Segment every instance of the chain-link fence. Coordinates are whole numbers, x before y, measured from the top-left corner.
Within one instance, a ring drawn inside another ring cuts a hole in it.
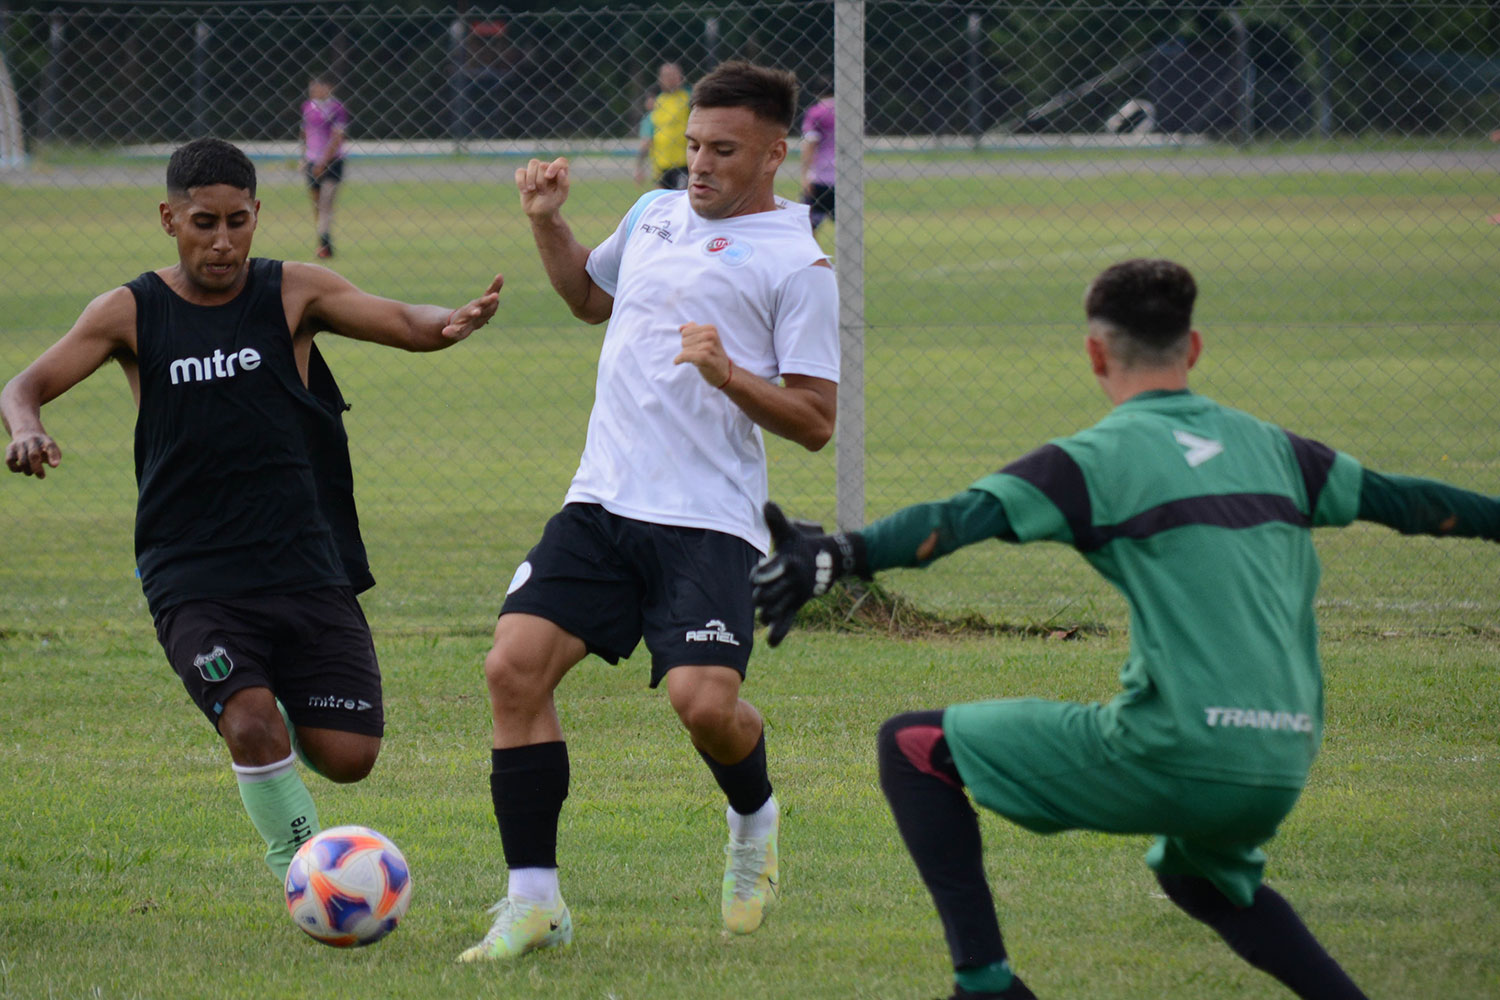
[[[514,567],[562,497],[583,442],[600,331],[573,323],[543,277],[510,178],[528,156],[571,155],[576,185],[566,213],[585,244],[603,239],[633,202],[646,113],[663,63],[678,64],[690,83],[724,58],[745,57],[796,71],[809,105],[831,90],[838,124],[836,217],[818,232],[841,274],[847,358],[838,448],[814,455],[771,441],[772,493],[803,516],[846,523],[955,491],[1046,439],[1091,423],[1106,410],[1081,356],[1081,290],[1096,271],[1125,256],[1170,255],[1195,269],[1207,352],[1195,378],[1198,389],[1354,453],[1370,465],[1495,490],[1500,343],[1492,319],[1500,260],[1500,191],[1489,133],[1500,126],[1500,9],[1488,2],[811,2],[807,1],[534,11],[404,11],[387,5],[120,3],[0,4],[0,372],[8,378],[60,335],[94,294],[175,259],[155,220],[165,157],[175,144],[205,133],[233,139],[256,159],[262,179],[257,255],[309,260],[318,248],[299,135],[314,76],[348,109],[346,171],[333,209],[331,266],[377,294],[458,306],[501,270],[508,279],[495,325],[443,355],[410,357],[344,341],[324,346],[354,408],[348,416],[366,534],[380,586],[367,601],[377,623],[484,628]],[[121,378],[101,372],[43,411],[66,459],[44,484],[7,476],[0,497],[8,537],[0,567],[0,629],[133,620],[142,607],[131,554],[133,404]],[[1383,627],[1494,623],[1500,604],[1488,553],[1477,546],[1407,541],[1365,526],[1323,536],[1325,619]],[[939,571],[897,575],[896,586],[937,609],[974,608],[1006,621],[1121,620],[1121,607],[1071,554],[1055,547],[961,552]],[[795,154],[781,173],[780,194],[802,197],[803,163]]]

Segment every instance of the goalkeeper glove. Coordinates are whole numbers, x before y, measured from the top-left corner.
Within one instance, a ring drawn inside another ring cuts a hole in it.
[[[776,647],[790,630],[797,611],[811,598],[825,593],[835,580],[851,574],[869,578],[864,541],[858,533],[808,534],[791,525],[777,504],[766,502],[764,516],[773,541],[773,553],[761,560],[752,572],[753,600],[762,623],[769,626],[768,644]]]

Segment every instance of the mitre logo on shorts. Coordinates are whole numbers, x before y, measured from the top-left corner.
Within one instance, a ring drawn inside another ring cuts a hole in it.
[[[732,632],[728,630],[726,624],[721,620],[714,619],[707,621],[702,629],[685,631],[685,640],[689,642],[717,642],[735,646],[740,644]]]
[[[737,267],[747,262],[753,254],[753,248],[747,244],[739,242],[727,236],[714,236],[707,240],[703,246],[703,252],[709,257],[719,259],[728,266]]]
[[[506,594],[508,596],[522,587],[529,579],[532,574],[532,567],[529,560],[522,562],[517,568],[507,589]]]
[[[358,711],[367,710],[373,707],[368,701],[338,696],[309,696],[307,700],[307,706],[311,708],[332,709],[341,709],[349,711]]]
[[[226,650],[221,646],[216,645],[208,652],[195,656],[193,663],[205,681],[211,683],[222,681],[232,672],[234,665]]]

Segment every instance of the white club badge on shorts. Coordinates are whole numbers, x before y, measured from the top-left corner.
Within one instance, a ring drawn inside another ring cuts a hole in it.
[[[532,566],[527,559],[518,566],[506,591],[506,597],[514,593],[528,582],[532,574]]]
[[[753,256],[753,248],[748,244],[728,236],[720,235],[709,238],[703,245],[703,252],[709,257],[718,259],[728,266],[737,267],[744,265]]]

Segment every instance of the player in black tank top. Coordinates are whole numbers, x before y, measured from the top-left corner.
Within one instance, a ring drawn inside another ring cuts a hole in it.
[[[253,165],[235,146],[206,138],[179,147],[169,163],[161,226],[177,241],[179,261],[95,298],[66,336],[7,384],[0,396],[0,414],[12,436],[5,458],[9,470],[40,478],[61,463],[61,450],[43,428],[39,409],[112,359],[121,362],[139,406],[134,448],[139,492],[136,529],[137,567],[162,646],[188,691],[227,744],[248,813],[267,843],[267,864],[281,878],[296,846],[318,830],[316,811],[295,767],[294,746],[306,764],[336,782],[358,781],[374,766],[383,730],[379,674],[367,624],[353,594],[372,585],[354,506],[341,394],[312,339],[321,330],[413,351],[439,350],[463,339],[495,315],[502,280],[497,275],[482,295],[457,309],[410,305],[366,294],[332,271],[311,265],[249,258],[258,212]]]
[[[338,402],[319,400],[304,385],[294,357],[281,296],[282,262],[253,258],[242,293],[222,306],[200,306],[180,297],[153,271],[127,284],[135,299],[141,406],[135,432],[136,472],[139,488],[136,534],[137,561],[153,616],[185,600],[301,591],[351,585],[358,592],[372,585],[355,517],[340,522],[346,537],[337,539],[324,507],[352,510],[352,493],[320,479],[313,443],[326,442],[325,465],[347,471],[349,460]]]

